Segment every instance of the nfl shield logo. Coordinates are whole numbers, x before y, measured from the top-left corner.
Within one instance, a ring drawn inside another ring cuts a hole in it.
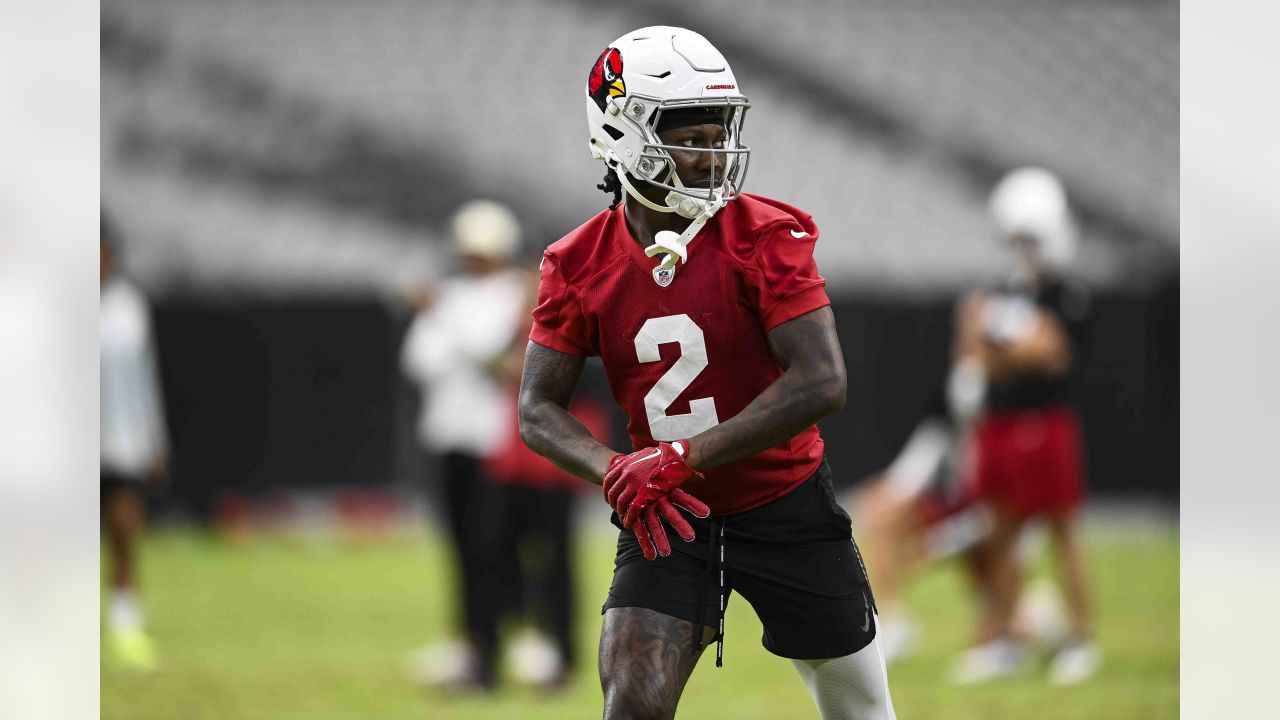
[[[662,287],[666,287],[670,285],[673,280],[675,272],[675,268],[665,269],[656,266],[653,270],[653,276],[656,283]]]

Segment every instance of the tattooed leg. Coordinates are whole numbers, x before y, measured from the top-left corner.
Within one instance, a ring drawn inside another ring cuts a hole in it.
[[[610,608],[605,614],[599,653],[599,669],[604,699],[604,717],[608,720],[668,720],[674,716],[681,693],[701,654],[695,647],[693,632],[697,626],[693,623],[644,608]],[[714,640],[715,629],[703,626],[703,648]]]

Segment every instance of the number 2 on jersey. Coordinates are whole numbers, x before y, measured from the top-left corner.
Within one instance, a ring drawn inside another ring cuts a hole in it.
[[[718,417],[713,397],[690,399],[690,413],[667,415],[666,410],[708,365],[708,359],[704,334],[688,315],[680,314],[648,319],[644,324],[634,340],[639,363],[655,362],[661,360],[659,346],[664,343],[679,343],[681,356],[645,395],[644,404],[652,437],[658,441],[671,441],[689,438],[718,424]]]

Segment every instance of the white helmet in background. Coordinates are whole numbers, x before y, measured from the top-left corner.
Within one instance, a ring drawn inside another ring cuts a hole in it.
[[[739,194],[746,175],[750,152],[742,143],[741,128],[749,100],[739,92],[737,82],[724,56],[700,34],[678,27],[658,26],[644,28],[622,35],[600,54],[589,73],[585,98],[591,154],[612,169],[629,195],[645,206],[659,212],[674,212],[696,221],[678,238],[671,232],[658,239],[660,249],[650,253],[667,252],[670,265],[676,256],[687,260],[684,247],[712,215]],[[726,128],[727,136],[724,148],[690,148],[663,145],[656,132],[666,114],[702,111]],[[707,188],[686,188],[674,171],[669,151],[709,153],[724,159],[723,175],[713,175]],[[632,182],[632,178],[668,190],[663,204],[644,197]]]
[[[455,248],[459,254],[482,257],[492,260],[509,260],[518,249],[521,233],[519,222],[513,212],[506,206],[495,201],[482,199],[468,202],[457,211],[452,218],[451,227]]]
[[[1074,255],[1078,241],[1078,230],[1068,204],[1066,193],[1060,180],[1049,171],[1034,166],[1012,170],[999,181],[992,192],[988,206],[991,218],[1002,238],[1008,241],[1020,236],[1032,240],[1036,261],[1051,269],[1060,269],[1069,262]]]

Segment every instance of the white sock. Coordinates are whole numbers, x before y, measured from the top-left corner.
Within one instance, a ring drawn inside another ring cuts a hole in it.
[[[143,626],[143,614],[136,596],[131,590],[117,589],[112,592],[109,601],[107,616],[107,626],[110,631],[125,632],[140,631]]]
[[[824,660],[792,660],[813,697],[824,720],[897,720],[889,693],[885,661],[878,636],[871,644],[857,652],[843,657]]]

